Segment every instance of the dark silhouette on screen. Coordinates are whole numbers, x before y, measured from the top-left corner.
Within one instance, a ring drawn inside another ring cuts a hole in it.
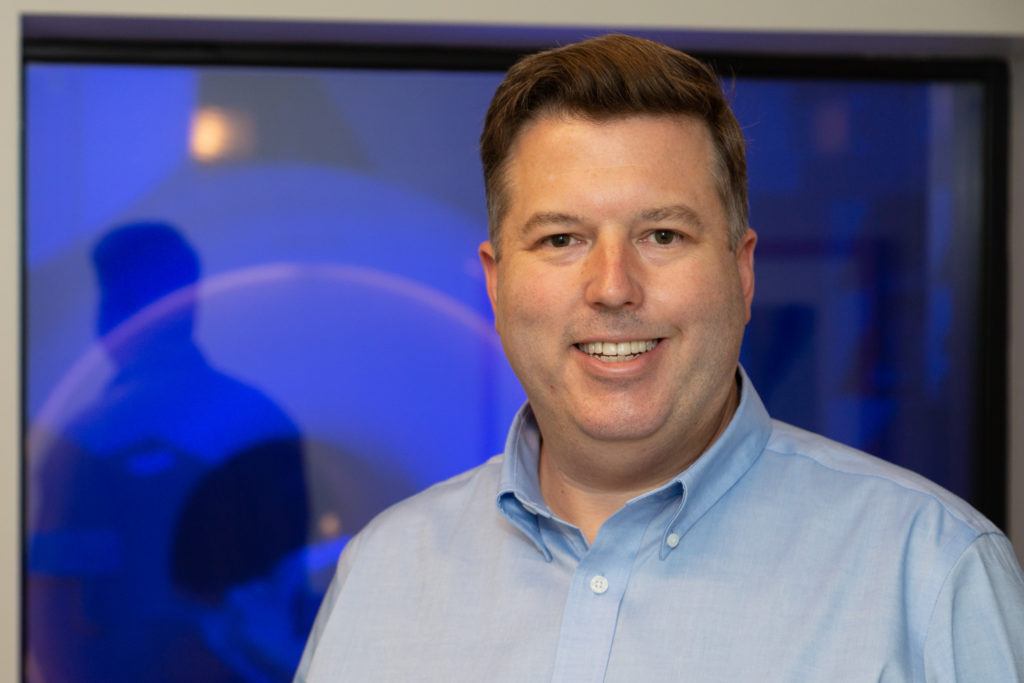
[[[210,366],[193,338],[200,270],[197,255],[173,226],[149,221],[117,227],[99,241],[92,253],[101,293],[97,333],[116,370],[99,399],[71,421],[45,452],[32,455],[36,514],[29,536],[29,677],[47,681],[223,681],[260,679],[259,664],[249,674],[225,662],[223,638],[208,637],[206,625],[216,621],[234,587],[256,581],[305,544],[309,523],[301,444],[295,423],[262,392]],[[297,624],[299,646],[307,624]]]

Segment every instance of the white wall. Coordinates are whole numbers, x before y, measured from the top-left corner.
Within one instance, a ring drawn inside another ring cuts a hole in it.
[[[285,3],[273,0],[13,0],[17,11],[25,13],[85,14],[123,16],[271,19],[406,23],[602,26],[742,31],[879,32],[888,33],[1021,36],[1024,32],[1024,6],[1017,0],[901,0],[865,0],[855,3],[842,0],[781,0],[770,3],[745,0],[638,0],[628,3],[587,0],[518,0],[514,2],[486,3],[475,0],[452,0],[442,3],[426,3],[413,0],[394,0],[388,3],[365,0],[295,0]]]
[[[1024,21],[1024,4],[1016,0],[861,0],[777,0],[768,4],[741,0],[635,0],[626,4],[587,0],[520,0],[489,6],[477,0],[451,0],[446,3],[424,3],[417,0],[244,0],[6,0],[0,8],[0,322],[0,522],[0,681],[18,681],[20,486],[18,430],[19,382],[19,82],[21,22],[31,16],[31,31],[51,35],[219,37],[300,39],[311,35],[321,39],[366,38],[426,42],[446,31],[446,39],[472,42],[487,25],[549,27],[554,35],[569,37],[582,33],[558,27],[569,26],[684,33],[695,49],[829,51],[864,53],[1001,55],[1013,58],[1013,125],[1011,185],[1011,335],[1009,529],[1019,554],[1024,553],[1024,314],[1016,303],[1024,299],[1024,280],[1014,270],[1024,270],[1024,110]],[[118,18],[139,17],[150,21],[125,23]],[[303,22],[302,27],[267,22]]]

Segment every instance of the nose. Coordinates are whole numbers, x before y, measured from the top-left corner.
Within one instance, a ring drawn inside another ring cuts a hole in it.
[[[643,298],[643,291],[640,278],[642,266],[639,262],[639,256],[627,241],[608,238],[596,242],[588,254],[584,265],[585,271],[585,294],[587,302],[592,306],[610,309],[635,308],[641,305]]]

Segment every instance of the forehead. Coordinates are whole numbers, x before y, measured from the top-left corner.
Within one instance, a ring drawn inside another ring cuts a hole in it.
[[[510,160],[520,156],[524,146],[529,147],[531,140],[540,137],[547,140],[568,139],[594,134],[601,136],[606,146],[613,149],[617,136],[613,134],[622,130],[626,137],[645,138],[644,131],[659,131],[667,137],[676,137],[682,142],[704,145],[711,150],[711,135],[707,123],[696,117],[684,114],[631,114],[593,117],[582,113],[551,111],[541,113],[525,123],[516,134],[509,155]]]
[[[709,223],[717,220],[722,208],[715,189],[715,155],[710,133],[705,122],[685,115],[634,115],[596,120],[577,116],[548,114],[529,122],[521,131],[513,145],[506,170],[507,219],[520,220],[522,211],[574,209],[602,211],[614,209],[616,204],[629,204],[629,211],[650,207],[637,205],[647,202],[652,206],[687,204],[708,215]]]

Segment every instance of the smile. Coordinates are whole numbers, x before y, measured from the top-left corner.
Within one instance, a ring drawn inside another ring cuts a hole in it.
[[[581,343],[575,345],[579,350],[601,361],[612,363],[628,361],[650,351],[656,347],[660,340],[650,340],[619,342],[595,342]]]

